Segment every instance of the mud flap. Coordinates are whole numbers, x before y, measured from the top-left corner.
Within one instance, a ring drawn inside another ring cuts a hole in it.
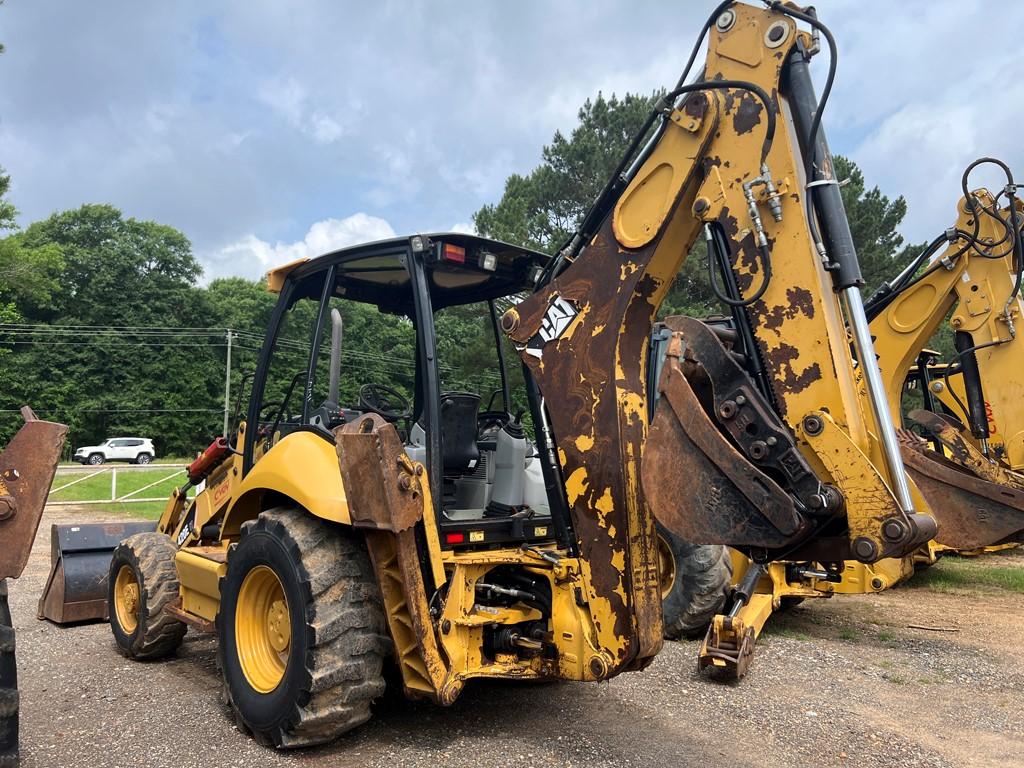
[[[62,424],[38,420],[33,412],[26,405],[21,412],[26,422],[0,455],[0,578],[18,578],[26,565],[55,472],[68,428]]]
[[[909,474],[924,496],[938,524],[937,543],[956,550],[974,550],[1001,544],[1024,541],[1024,489],[1008,471],[1002,471],[1003,483],[981,477],[956,460],[959,451],[950,451],[953,459],[940,455],[924,441],[912,433],[901,431],[899,435],[903,457]],[[937,431],[936,437],[945,444],[950,436],[916,410],[910,416],[931,431]],[[954,445],[969,453],[970,447],[958,433]],[[999,469],[989,464],[990,472]],[[948,430],[955,432],[955,428],[947,425]]]
[[[728,441],[716,424],[712,422],[682,370],[677,356],[668,356],[660,383],[661,395],[644,449],[641,472],[645,495],[654,515],[663,526],[682,539],[704,544],[723,544],[735,547],[753,547],[771,550],[791,545],[805,534],[807,526],[798,513],[791,497],[772,479],[757,468]]]
[[[108,573],[113,551],[122,540],[136,533],[156,531],[156,522],[134,522],[129,523],[65,525],[52,525],[51,530],[51,570],[38,604],[37,617],[61,624],[91,620],[108,620],[107,591]]]

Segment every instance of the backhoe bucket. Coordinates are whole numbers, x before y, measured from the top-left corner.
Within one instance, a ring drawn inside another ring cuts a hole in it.
[[[26,406],[21,411],[25,423],[0,455],[0,580],[7,578],[18,578],[26,565],[63,446],[68,427],[62,424],[38,420],[33,412]]]
[[[53,525],[51,529],[51,571],[38,604],[37,617],[61,624],[91,620],[108,620],[107,590],[108,572],[113,551],[122,540],[137,533],[156,530],[156,522],[133,522],[127,523],[66,525]]]
[[[792,544],[806,529],[789,495],[771,478],[761,471],[739,452],[710,418],[679,363],[678,356],[670,354],[666,358],[659,385],[661,393],[643,451],[641,472],[644,491],[649,505],[658,521],[676,536],[695,543],[776,549]]]
[[[995,482],[978,477],[963,466],[931,449],[927,443],[912,433],[901,431],[900,436],[903,459],[909,474],[924,496],[938,524],[937,543],[956,550],[975,550],[1000,544],[1024,541],[1024,490],[1019,486]]]

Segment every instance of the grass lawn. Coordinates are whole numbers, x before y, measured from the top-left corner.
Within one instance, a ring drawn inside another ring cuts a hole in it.
[[[970,558],[951,556],[945,556],[936,564],[916,574],[907,584],[910,588],[926,588],[950,594],[976,594],[1006,591],[1024,594],[1024,570],[1019,552],[1010,549],[1004,553],[992,553]]]
[[[165,501],[174,489],[185,482],[184,469],[174,469],[152,464],[151,468],[118,471],[116,478],[116,494],[118,499],[137,490],[136,498],[161,499],[160,501],[132,502],[112,502],[101,504],[90,504],[88,508],[105,513],[112,512],[147,518],[158,518],[165,506]],[[89,472],[59,472],[55,478],[48,502],[77,502],[107,500],[111,499],[112,472],[108,469],[85,479]],[[61,488],[75,480],[80,480],[73,485]]]

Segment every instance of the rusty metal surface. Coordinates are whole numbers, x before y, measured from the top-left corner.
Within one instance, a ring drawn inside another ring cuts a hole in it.
[[[422,488],[423,468],[410,460],[393,425],[378,415],[369,413],[337,429],[335,435],[341,473],[353,525],[358,528],[384,530],[397,533],[412,528],[422,517],[423,492]]]
[[[782,478],[788,489],[809,509],[817,509],[822,516],[830,511],[824,505],[823,486],[799,450],[790,432],[735,358],[726,348],[718,335],[705,323],[693,317],[674,316],[665,319],[666,328],[681,335],[679,344],[688,368],[698,367],[712,387],[707,405],[711,417],[760,471]],[[841,505],[841,496],[830,488],[827,499],[832,509]]]
[[[1024,489],[995,483],[973,474],[965,468],[933,451],[925,441],[911,433],[902,430],[899,434],[904,460],[910,475],[925,497],[938,524],[937,542],[957,550],[971,550],[1003,543],[1024,541]]]
[[[1016,474],[1008,470],[996,462],[989,461],[976,447],[966,440],[958,427],[951,423],[948,418],[927,410],[915,410],[908,413],[908,417],[931,433],[948,451],[951,460],[981,478],[1008,488],[1024,489],[1024,486]]]
[[[181,608],[182,601],[180,597],[164,607],[164,611],[171,616],[205,634],[216,634],[216,627],[214,622],[202,618],[186,611]]]
[[[667,356],[661,379],[662,392],[644,451],[642,477],[647,500],[656,518],[670,531],[686,540],[700,543],[772,549],[788,546],[806,531],[791,499],[776,482],[753,466],[727,439],[710,419],[680,368],[678,358]]]
[[[739,680],[744,677],[753,658],[756,640],[754,628],[742,626],[737,630],[730,617],[718,615],[710,625],[698,655],[698,671],[711,670],[718,671],[729,679]]]
[[[645,435],[646,410],[643,363],[660,284],[644,270],[655,253],[657,241],[636,251],[622,252],[608,219],[585,252],[588,269],[570,269],[546,289],[524,301],[503,317],[503,328],[521,352],[547,402],[561,460],[570,511],[582,558],[589,566],[594,609],[602,644],[613,656],[612,673],[625,669],[635,658],[656,654],[662,644],[661,607],[655,531],[639,484],[639,459]]]
[[[395,645],[395,654],[401,671],[405,693],[410,698],[427,698],[444,705],[452,704],[464,686],[461,679],[449,677],[449,670],[441,653],[430,614],[413,530],[409,529],[398,533],[380,530],[366,530],[366,539],[371,560],[380,586],[391,637]]]
[[[45,504],[68,429],[65,425],[36,419],[31,410],[26,407],[21,412],[27,421],[0,455],[0,578],[17,578],[24,570]]]

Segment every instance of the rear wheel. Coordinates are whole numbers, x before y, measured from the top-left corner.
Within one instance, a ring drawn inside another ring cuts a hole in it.
[[[220,583],[221,604],[217,619],[220,661],[228,701],[239,724],[262,743],[282,747],[298,747],[327,742],[369,720],[371,702],[385,691],[382,664],[390,649],[380,594],[364,543],[352,531],[318,520],[300,508],[278,507],[243,525],[239,543],[229,552],[227,573]]]
[[[136,463],[142,465],[147,465],[151,463],[152,457],[149,453],[140,453],[136,459]]]
[[[16,766],[18,762],[18,728],[19,700],[15,656],[15,636],[8,604],[7,580],[0,580],[0,767]]]
[[[187,629],[185,625],[164,612],[164,608],[179,596],[179,584],[174,561],[176,549],[169,536],[155,532],[146,532],[133,535],[120,543],[113,553],[108,578],[108,602],[111,628],[118,650],[127,657],[141,660],[159,658],[172,654],[181,643]]]
[[[661,575],[664,634],[667,639],[691,638],[702,636],[713,617],[725,606],[731,581],[732,565],[727,549],[721,545],[697,545],[682,540],[658,525],[659,566]]]

